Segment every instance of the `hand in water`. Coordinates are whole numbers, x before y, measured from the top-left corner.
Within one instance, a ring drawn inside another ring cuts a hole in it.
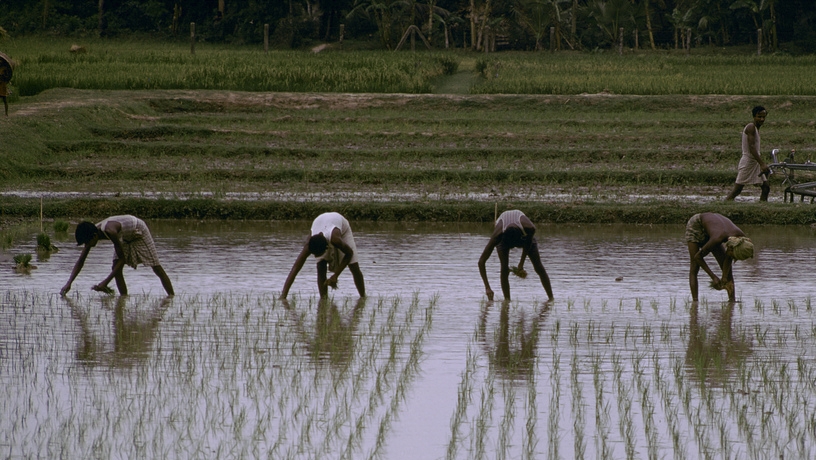
[[[92,290],[110,295],[111,295],[115,294],[114,290],[111,288],[107,286],[99,285],[100,284],[92,286]]]

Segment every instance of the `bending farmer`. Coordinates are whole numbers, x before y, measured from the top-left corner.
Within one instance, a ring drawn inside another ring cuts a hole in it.
[[[718,290],[726,289],[730,302],[735,301],[735,292],[732,265],[734,260],[744,260],[753,257],[754,251],[753,244],[737,226],[728,218],[720,214],[708,212],[692,216],[686,226],[685,239],[688,245],[690,260],[689,282],[693,301],[698,302],[698,281],[697,277],[700,267],[708,274],[712,281],[711,286]],[[708,253],[713,253],[722,271],[722,277],[718,278],[705,262],[704,258]]]
[[[361,297],[366,295],[363,275],[359,266],[354,239],[348,220],[338,213],[330,212],[319,215],[313,222],[310,236],[297,258],[286,280],[280,297],[285,299],[297,275],[310,255],[317,257],[317,280],[320,297],[328,297],[328,286],[336,288],[338,276],[347,266],[351,272],[358,292]],[[327,279],[327,271],[331,271],[333,275]]]
[[[522,253],[519,265],[512,270],[520,277],[525,277],[526,273],[522,268],[528,255],[550,300],[554,299],[549,279],[541,260],[537,242],[535,235],[536,227],[520,210],[510,210],[504,212],[498,217],[492,234],[479,260],[479,271],[485,286],[485,291],[489,300],[493,300],[495,294],[490,287],[486,271],[485,264],[495,248],[501,265],[501,287],[505,300],[510,300],[509,275],[511,270],[509,266],[509,253],[511,248],[522,248]]]
[[[115,279],[120,295],[128,295],[127,288],[123,274],[123,269],[126,264],[135,269],[139,263],[150,266],[159,278],[167,294],[174,295],[172,283],[160,264],[153,239],[144,221],[131,215],[111,216],[96,224],[86,221],[81,222],[76,229],[75,235],[78,245],[84,245],[83,250],[75,266],[67,283],[61,290],[61,295],[65,295],[70,290],[72,283],[80,272],[91,249],[102,239],[110,240],[115,248],[111,273],[100,283],[91,288],[100,292],[112,292],[108,285],[111,280]]]

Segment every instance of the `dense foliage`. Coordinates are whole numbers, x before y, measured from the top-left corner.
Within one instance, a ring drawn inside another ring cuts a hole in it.
[[[760,28],[764,49],[783,49],[790,52],[816,52],[816,3],[811,0],[384,0],[206,0],[4,0],[0,5],[0,28],[11,34],[97,35],[108,36],[141,32],[182,38],[189,35],[189,23],[195,23],[198,40],[255,43],[263,41],[265,24],[269,25],[270,45],[283,48],[296,47],[319,41],[336,41],[341,38],[369,40],[386,49],[394,49],[409,26],[416,25],[435,47],[464,47],[476,49],[574,49],[593,50],[619,46],[623,29],[623,46],[647,48],[678,48],[708,45],[722,46],[756,44]]]

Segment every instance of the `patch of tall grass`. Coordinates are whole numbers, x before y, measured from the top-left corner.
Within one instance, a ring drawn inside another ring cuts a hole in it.
[[[430,80],[455,68],[455,61],[438,53],[398,53],[369,51],[344,53],[328,52],[319,54],[295,51],[271,51],[266,55],[261,49],[204,44],[196,48],[196,54],[191,54],[188,46],[179,43],[137,42],[113,40],[89,40],[86,53],[74,54],[68,52],[69,41],[22,38],[11,41],[8,51],[18,63],[13,82],[20,96],[30,96],[51,88],[66,87],[81,89],[120,90],[193,89],[298,92],[319,91],[323,92],[426,93],[432,91]]]
[[[23,37],[7,41],[6,51],[19,63],[13,83],[17,90],[14,97],[34,95],[51,88],[66,87],[81,89],[196,89],[248,91],[387,93],[432,93],[434,77],[456,73],[461,63],[473,61],[473,54],[458,51],[389,52],[385,51],[347,51],[331,50],[319,53],[277,50],[266,53],[259,47],[200,43],[192,55],[188,43],[141,40],[101,39],[82,39],[87,53],[73,54],[68,51],[74,41],[58,38]],[[623,56],[609,54],[504,52],[476,58],[473,70],[485,78],[470,91],[480,94],[579,94],[584,93],[651,94],[816,95],[811,76],[816,57],[776,55],[757,56],[709,55],[680,56],[646,52]]]
[[[480,59],[477,67],[487,81],[473,88],[473,93],[486,94],[562,94],[601,93],[655,95],[678,94],[769,95],[816,95],[816,88],[812,83],[812,71],[816,63],[816,56],[672,56],[649,54],[622,57],[622,56],[591,54],[571,54],[567,55],[503,53]]]

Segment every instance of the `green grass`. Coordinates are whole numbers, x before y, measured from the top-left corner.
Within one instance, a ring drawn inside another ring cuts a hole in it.
[[[274,50],[264,54],[262,47],[199,43],[193,55],[187,42],[87,38],[81,39],[24,37],[7,40],[4,50],[18,63],[13,81],[16,97],[34,95],[51,88],[66,87],[81,89],[150,90],[168,89],[303,92],[427,93],[445,91],[485,94],[562,94],[601,93],[655,95],[680,94],[769,95],[816,95],[811,76],[816,56],[754,55],[747,50],[743,56],[704,50],[688,55],[668,51],[631,53],[622,56],[612,53],[555,53],[505,52],[486,55],[456,50],[441,50],[414,52],[348,51],[332,48],[322,52]],[[457,69],[481,76],[481,80],[470,80],[456,73]],[[81,43],[86,52],[70,53],[71,44]]]
[[[550,221],[639,219],[682,220],[680,212],[733,209],[718,202],[732,187],[740,154],[739,135],[756,103],[770,110],[762,135],[763,150],[797,148],[797,159],[811,159],[816,148],[816,98],[799,83],[813,63],[811,57],[683,55],[652,53],[620,56],[607,54],[494,53],[487,56],[461,52],[276,52],[266,55],[252,48],[203,44],[192,57],[184,44],[87,40],[87,54],[70,55],[68,42],[28,39],[10,40],[8,52],[20,62],[13,79],[19,90],[0,132],[4,168],[0,168],[0,190],[43,194],[51,216],[77,216],[134,206],[154,216],[262,216],[272,209],[303,217],[321,206],[341,207],[379,220],[388,218],[462,220],[490,214],[493,206],[522,206]],[[812,223],[816,217],[806,206],[783,212],[760,206],[760,221]],[[462,73],[471,73],[471,92],[561,92],[566,94],[394,94],[428,92],[440,87],[464,93]],[[3,213],[30,217],[31,200],[4,200]],[[72,200],[48,198],[61,191],[95,195]],[[772,178],[773,198],[781,195],[779,175]],[[181,203],[154,205],[156,197],[166,201],[194,198]],[[564,87],[546,89],[546,79],[557,79]],[[460,71],[444,77],[457,59]],[[611,84],[626,84],[629,89],[610,89]],[[736,95],[727,88],[701,85],[733,85]],[[744,196],[758,195],[749,187]]]
[[[533,94],[565,94],[600,93],[654,95],[678,94],[771,95],[815,95],[816,90],[811,77],[816,60],[816,56],[795,57],[782,55],[754,56],[668,55],[664,53],[644,53],[626,56],[582,54],[554,55],[546,53],[502,54],[484,58],[476,64],[488,81],[474,89],[474,93]]]
[[[100,215],[113,209],[136,209],[155,217],[204,215],[225,218],[269,217],[265,213],[304,217],[317,208],[338,207],[375,219],[484,220],[493,214],[493,204],[523,207],[549,221],[628,221],[684,221],[682,214],[702,209],[738,212],[745,207],[710,202],[725,196],[733,183],[739,155],[739,131],[747,120],[751,104],[762,103],[771,112],[763,130],[763,149],[796,147],[798,158],[809,158],[814,152],[816,98],[797,96],[438,96],[159,91],[100,91],[50,90],[17,106],[0,137],[8,148],[0,180],[2,190],[27,190],[33,193],[78,192],[103,194],[106,198],[45,199],[46,216]],[[761,217],[780,223],[815,221],[810,206],[762,206]],[[4,214],[35,216],[39,200],[6,200],[3,207]],[[679,204],[664,203],[674,195],[704,197]],[[778,177],[772,178],[773,194],[781,194]],[[233,193],[255,202],[225,200]],[[323,192],[317,203],[308,195]],[[575,198],[546,198],[553,193]],[[648,197],[631,201],[631,194]]]
[[[327,53],[318,54],[305,51],[272,51],[267,54],[256,48],[206,44],[200,44],[192,55],[188,44],[117,40],[82,40],[87,51],[83,53],[70,53],[71,40],[24,38],[9,41],[7,48],[9,54],[17,62],[13,82],[20,96],[34,95],[48,89],[62,87],[115,90],[198,89],[260,91],[319,91],[342,92],[420,93],[431,92],[430,80],[450,69],[452,60],[437,53],[422,54],[377,52]]]

